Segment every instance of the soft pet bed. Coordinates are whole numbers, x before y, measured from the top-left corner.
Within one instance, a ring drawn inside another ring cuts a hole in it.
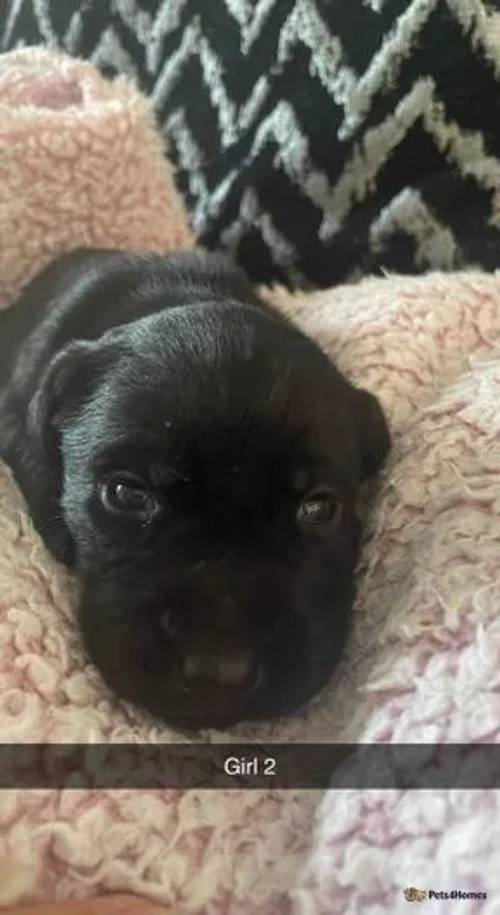
[[[418,278],[385,277],[305,296],[278,289],[265,293],[320,341],[345,373],[381,397],[393,430],[394,446],[367,521],[353,636],[347,653],[334,681],[301,714],[266,725],[241,725],[229,733],[202,732],[197,739],[207,741],[365,741],[406,742],[497,741],[500,734],[500,435],[500,277],[465,273]],[[500,811],[498,791],[222,791],[12,791],[0,793],[0,904],[88,897],[99,892],[136,892],[184,915],[320,915],[400,913],[405,908],[404,888],[487,892],[487,901],[439,903],[440,911],[495,913],[500,903]],[[107,84],[86,64],[27,49],[5,56],[0,63],[0,293],[5,307],[29,276],[58,251],[83,244],[166,249],[192,243],[148,109],[133,88],[123,80]],[[73,620],[77,583],[50,558],[35,532],[7,467],[0,467],[0,742],[175,742],[186,738],[114,700],[82,655]]]

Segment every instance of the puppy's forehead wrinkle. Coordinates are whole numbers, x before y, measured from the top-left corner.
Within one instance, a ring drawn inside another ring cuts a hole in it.
[[[296,363],[313,355],[318,358],[320,351],[312,342],[301,335],[297,328],[284,322],[254,306],[231,300],[214,299],[173,308],[140,319],[123,328],[123,336],[135,358],[154,366],[160,363],[174,365],[181,360],[186,365],[221,367],[233,361],[243,363],[260,358],[267,358],[273,361],[286,361],[291,358]]]
[[[172,357],[175,353],[192,354],[199,362],[211,362],[223,355],[238,355],[240,359],[250,358],[254,351],[258,328],[262,322],[262,317],[257,308],[230,301],[208,300],[172,308],[140,319],[127,329],[127,335],[134,348],[134,352],[147,358],[156,357],[160,351],[167,357]]]
[[[249,421],[260,417],[286,421],[297,425],[301,414],[305,417],[312,412],[304,397],[308,384],[307,374],[296,370],[285,357],[272,359],[270,355],[257,352],[253,359],[242,360],[222,354],[218,363],[202,363],[191,351],[175,358],[148,353],[143,359],[128,357],[123,360],[110,383],[102,385],[98,412],[106,414],[108,422],[118,421],[118,414],[122,412],[124,425],[128,422],[147,427],[168,441],[181,429],[216,425],[222,427],[225,422],[237,428],[245,427]]]

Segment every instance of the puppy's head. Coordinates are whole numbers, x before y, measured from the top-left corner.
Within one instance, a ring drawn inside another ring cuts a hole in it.
[[[170,723],[186,726],[228,726],[240,720],[265,718],[288,712],[314,694],[331,674],[345,641],[353,596],[353,576],[360,534],[355,508],[360,481],[379,466],[388,448],[388,431],[375,397],[350,386],[316,345],[288,323],[260,309],[218,300],[165,311],[106,333],[98,342],[71,344],[50,366],[33,411],[33,420],[50,433],[46,448],[56,447],[60,465],[62,518],[72,540],[76,569],[83,582],[80,622],[87,651],[114,692]]]

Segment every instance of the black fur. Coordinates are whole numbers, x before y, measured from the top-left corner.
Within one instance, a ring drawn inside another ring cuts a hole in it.
[[[360,482],[380,466],[390,446],[387,426],[375,397],[348,384],[319,347],[256,295],[243,274],[222,256],[197,253],[165,255],[82,250],[61,257],[38,276],[0,320],[0,453],[12,467],[39,532],[54,556],[75,569],[84,586],[78,617],[86,650],[114,692],[168,722],[185,726],[226,726],[246,718],[266,718],[291,711],[317,691],[333,671],[347,636],[360,531],[355,506]],[[103,495],[111,475],[132,472],[145,482],[155,512],[141,519],[111,513]],[[338,513],[328,523],[299,522],[298,507],[311,492],[326,491],[337,495]],[[240,666],[236,679],[228,680],[234,658]]]

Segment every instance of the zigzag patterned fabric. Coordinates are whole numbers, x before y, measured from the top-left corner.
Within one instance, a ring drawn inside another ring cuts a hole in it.
[[[150,95],[172,156],[197,235],[204,245],[230,249],[254,280],[283,282],[304,287],[322,286],[382,271],[421,272],[432,268],[451,269],[466,266],[500,267],[500,0],[53,0],[3,0],[0,34],[1,49],[42,43],[94,61],[105,73],[127,72]]]

